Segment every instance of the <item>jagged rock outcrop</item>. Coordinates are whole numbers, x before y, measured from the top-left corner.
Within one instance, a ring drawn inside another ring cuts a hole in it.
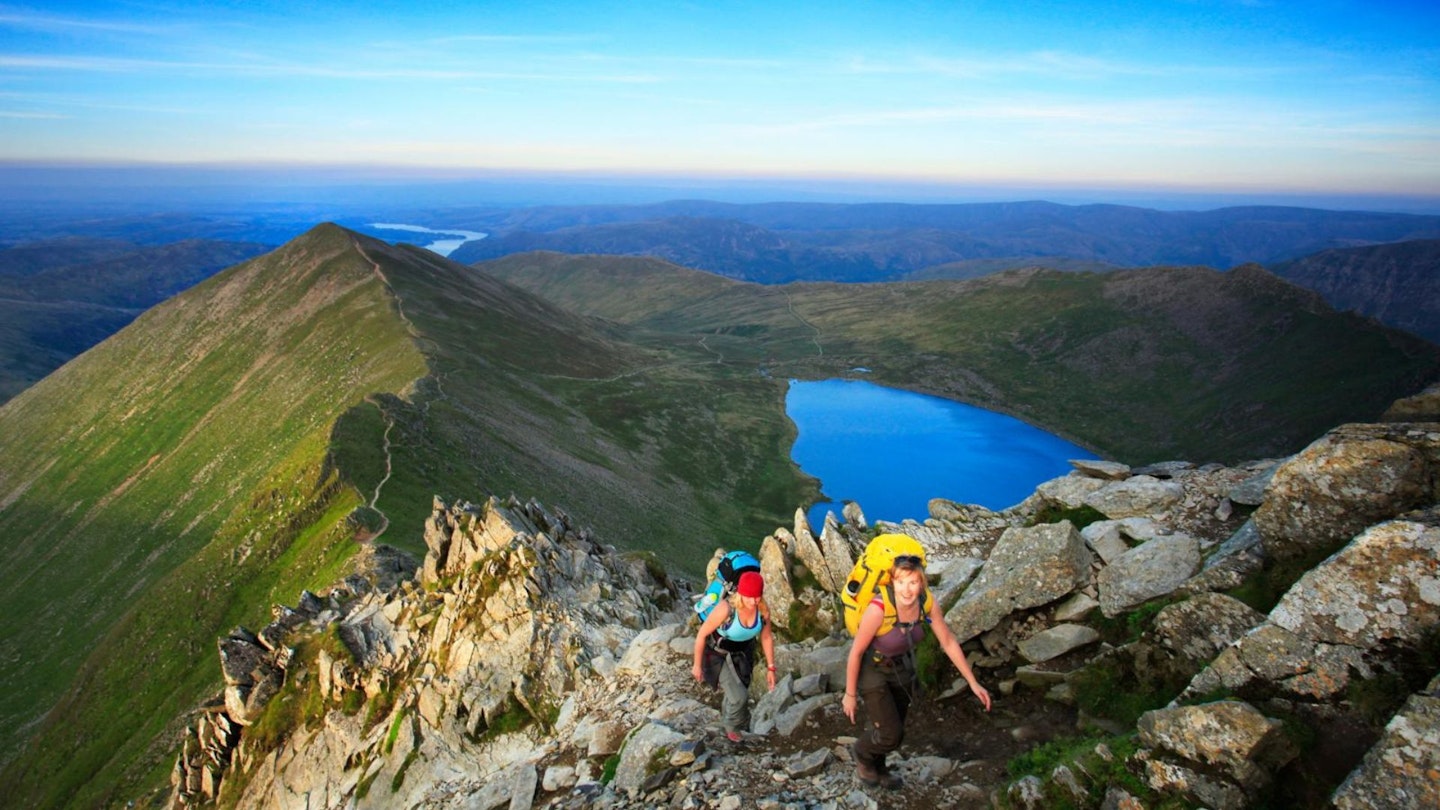
[[[1297,723],[1320,735],[1361,730],[1348,779],[1331,773],[1336,808],[1419,806],[1434,800],[1440,688],[1433,651],[1440,642],[1440,507],[1435,473],[1440,424],[1344,425],[1293,457],[1226,466],[1168,462],[1140,468],[1089,460],[1002,512],[934,498],[925,521],[879,522],[865,532],[859,504],[846,504],[844,524],[828,519],[817,542],[802,514],[760,543],[772,614],[780,624],[778,688],[767,694],[756,678],[749,739],[736,745],[718,734],[718,700],[689,676],[695,626],[684,581],[672,580],[652,561],[603,546],[559,511],[534,503],[436,504],[424,530],[428,554],[413,580],[377,589],[356,578],[322,596],[307,593],[257,634],[239,629],[219,642],[225,691],[196,714],[173,773],[177,805],[223,796],[238,807],[742,807],[757,802],[779,808],[876,807],[877,798],[853,783],[839,704],[849,641],[837,626],[833,594],[871,533],[903,530],[923,542],[946,618],[999,702],[1022,699],[1068,708],[1074,721],[1130,740],[1134,753],[1120,756],[1100,742],[1078,760],[1011,784],[931,752],[909,752],[894,765],[908,782],[896,806],[985,807],[1003,793],[1013,807],[1153,807],[1166,797],[1218,809],[1261,805],[1309,765],[1291,735]],[[1356,685],[1378,680],[1403,691],[1379,720],[1367,719],[1352,699]],[[1094,713],[1097,693],[1103,704],[1146,695],[1151,709],[1121,722]],[[1261,586],[1280,589],[1267,615],[1236,598]],[[1313,568],[1276,582],[1286,565],[1320,552],[1335,551]],[[786,640],[784,620],[803,616],[809,638]],[[1104,516],[1081,528],[1047,514],[1083,515],[1088,508]],[[1011,742],[1046,739],[1023,725],[1001,733]],[[935,696],[941,703],[969,693],[962,680]],[[771,755],[778,740],[826,738]]]
[[[1255,521],[1269,556],[1282,559],[1305,558],[1333,551],[1366,527],[1399,514],[1435,503],[1440,475],[1440,429],[1434,425],[1400,423],[1394,424],[1346,425],[1333,430],[1277,469],[1269,485],[1267,500],[1255,513]]]

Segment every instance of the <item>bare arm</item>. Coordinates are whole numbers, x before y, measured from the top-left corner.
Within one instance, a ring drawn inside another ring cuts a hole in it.
[[[728,601],[721,600],[701,625],[697,633],[693,650],[692,674],[698,682],[704,680],[702,663],[705,641],[715,630],[719,628],[728,617],[731,609]]]
[[[930,614],[930,622],[938,643],[967,682],[971,690],[989,712],[991,707],[991,697],[987,690],[979,684],[965,655],[956,637],[946,624],[938,602],[932,602]]]
[[[762,604],[763,624],[760,635],[760,643],[767,667],[767,688],[773,690],[776,683],[775,656],[774,651],[774,639],[769,620],[768,609]]]
[[[847,717],[854,723],[857,701],[858,677],[864,657],[880,626],[884,619],[884,608],[872,603],[864,609],[847,661],[845,691],[842,701],[842,707]]]

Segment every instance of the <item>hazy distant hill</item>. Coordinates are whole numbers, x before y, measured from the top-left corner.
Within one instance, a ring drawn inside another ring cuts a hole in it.
[[[809,283],[765,286],[735,281],[649,259],[532,253],[481,263],[478,268],[530,289],[569,309],[647,328],[696,336],[725,357],[750,358],[777,373],[800,377],[851,376],[853,367],[869,368],[873,380],[1007,411],[1131,464],[1177,458],[1231,460],[1289,452],[1335,422],[1376,418],[1394,398],[1411,392],[1440,373],[1440,349],[1357,316],[1335,312],[1316,294],[1284,281],[1251,264],[1226,273],[1205,268],[1150,268],[1104,273],[1015,270],[974,280],[872,285]]]
[[[269,249],[262,244],[191,239],[166,245],[144,246],[116,239],[62,238],[20,245],[0,251],[0,403],[4,401],[127,324],[147,308],[226,268]]]
[[[1431,239],[1355,248],[1330,250],[1272,266],[1273,272],[1300,285],[1317,291],[1334,307],[1371,316],[1390,326],[1409,331],[1440,344],[1440,240]]]
[[[464,245],[451,256],[458,261],[473,262],[536,249],[575,253],[616,253],[653,256],[728,276],[765,283],[805,280],[867,281],[894,280],[933,266],[974,259],[1060,257],[1131,267],[1167,264],[1210,266],[1223,269],[1247,262],[1271,263],[1330,248],[1440,236],[1440,217],[1276,207],[1239,207],[1200,212],[1173,212],[1112,205],[1067,206],[1044,202],[950,205],[772,203],[744,205],[696,201],[679,201],[647,206],[544,207],[460,218],[448,224],[490,232],[492,237]]]
[[[932,266],[909,274],[900,280],[913,281],[940,280],[944,279],[961,280],[980,277],[1004,271],[1038,267],[1044,269],[1071,272],[1107,272],[1121,268],[1098,261],[1057,257],[1010,257],[990,259],[972,259]]]

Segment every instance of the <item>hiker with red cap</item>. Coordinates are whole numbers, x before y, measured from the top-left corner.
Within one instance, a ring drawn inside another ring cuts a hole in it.
[[[741,741],[741,730],[748,726],[749,706],[749,687],[755,662],[754,651],[757,636],[766,661],[767,689],[774,689],[776,682],[774,647],[768,607],[763,600],[764,580],[758,572],[748,571],[741,574],[733,597],[718,603],[701,624],[695,641],[692,673],[695,678],[723,691],[722,718],[727,738],[733,742]]]

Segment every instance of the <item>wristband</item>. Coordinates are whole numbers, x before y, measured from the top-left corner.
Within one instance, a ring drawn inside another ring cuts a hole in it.
[[[776,667],[772,666],[768,666],[770,667],[767,667],[768,671],[772,672],[776,672]]]

